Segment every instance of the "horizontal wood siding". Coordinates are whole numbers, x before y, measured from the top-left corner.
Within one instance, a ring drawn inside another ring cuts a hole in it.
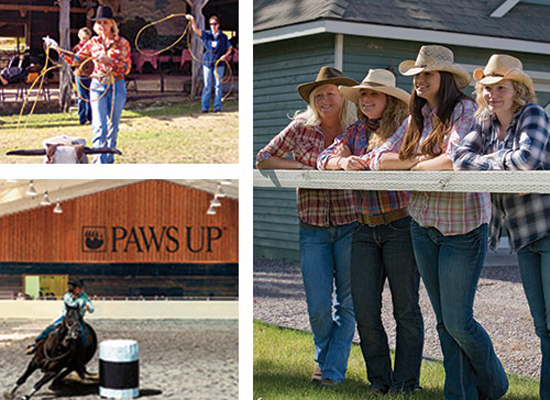
[[[321,34],[302,38],[254,46],[254,155],[276,134],[290,122],[286,115],[292,115],[296,109],[305,109],[305,104],[296,91],[296,85],[313,80],[321,65],[334,65],[334,34]],[[295,190],[254,188],[254,247],[255,255],[277,258],[298,258],[298,229],[295,205]],[[343,73],[361,82],[370,68],[390,68],[396,73],[398,86],[408,91],[412,90],[412,77],[401,76],[398,72],[398,65],[402,60],[415,59],[419,49],[424,43],[346,35],[344,41]],[[455,60],[459,63],[484,66],[492,54],[503,52],[460,46],[448,46],[455,53]],[[522,53],[506,52],[521,59],[526,70],[550,72],[550,56],[545,56]],[[546,106],[550,100],[550,92],[537,92],[539,104]],[[471,97],[474,88],[471,86],[463,91]]]
[[[238,201],[227,198],[220,199],[222,205],[214,216],[206,214],[212,194],[161,180],[141,182],[61,202],[63,214],[53,214],[53,205],[24,211],[0,218],[0,262],[43,262],[108,263],[118,262],[146,263],[238,263]],[[100,231],[106,233],[104,251],[95,252],[83,246],[85,232],[89,231],[91,227],[103,227]],[[150,241],[153,229],[159,242],[165,227],[173,227],[170,233],[178,242],[168,240],[167,230],[159,247]],[[219,240],[212,240],[210,249],[207,248],[206,240],[209,226],[211,237],[221,234]],[[149,241],[149,251],[144,241],[144,234]],[[115,240],[115,234],[119,237],[125,239]]]
[[[68,274],[71,278],[82,279],[85,285],[86,292],[91,296],[129,296],[136,295],[153,296],[157,295],[178,296],[201,296],[238,297],[238,264],[68,264],[58,263],[54,264],[40,263],[35,264],[15,263],[0,263],[0,293],[16,294],[23,291],[23,275],[41,275]]]
[[[420,42],[408,42],[396,40],[372,38],[348,35],[344,39],[344,71],[351,77],[359,81],[363,79],[370,68],[384,68],[391,67],[397,75],[397,85],[408,91],[412,90],[412,77],[407,77],[398,73],[398,64],[404,60],[414,60],[421,46],[425,44]],[[463,64],[478,65],[481,69],[485,66],[491,55],[496,53],[500,54],[505,53],[517,57],[521,60],[526,70],[545,72],[550,71],[550,56],[535,55],[526,53],[510,52],[504,52],[500,50],[473,48],[462,46],[447,46],[453,51],[456,61]],[[538,101],[544,108],[550,101],[550,92],[537,92]],[[464,93],[473,97],[473,82],[472,85],[465,89]]]
[[[297,92],[297,85],[314,80],[320,68],[325,65],[334,65],[334,34],[323,34],[314,37],[287,40],[277,43],[254,46],[254,159],[257,152],[263,147],[290,122],[290,117],[298,110],[304,110],[307,106]],[[298,222],[296,206],[296,191],[291,189],[254,188],[254,256],[268,256],[274,258],[298,259]]]

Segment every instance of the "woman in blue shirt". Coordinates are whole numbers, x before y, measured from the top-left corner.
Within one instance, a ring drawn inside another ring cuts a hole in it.
[[[35,340],[35,342],[28,346],[26,352],[28,354],[33,354],[36,349],[37,343],[46,338],[51,331],[60,326],[65,317],[67,306],[72,307],[78,306],[79,311],[82,317],[85,315],[86,311],[92,313],[94,312],[94,308],[90,299],[87,294],[83,290],[83,284],[82,280],[77,280],[71,279],[68,283],[68,289],[63,298],[63,314],[58,318],[41,333]],[[84,330],[82,330],[82,339],[84,342]]]
[[[202,113],[208,113],[210,106],[211,93],[214,86],[214,103],[213,108],[214,112],[221,112],[222,104],[222,86],[221,81],[225,72],[225,64],[224,60],[231,54],[232,48],[230,43],[226,35],[220,31],[220,21],[218,17],[214,15],[210,17],[209,22],[211,29],[208,31],[199,29],[191,15],[186,15],[192,25],[193,30],[202,40],[204,45],[203,60],[203,72],[204,86],[202,94]],[[217,74],[213,73],[216,67]],[[217,65],[218,60],[222,60]]]

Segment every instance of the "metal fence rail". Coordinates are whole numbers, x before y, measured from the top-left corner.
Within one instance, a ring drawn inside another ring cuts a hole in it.
[[[550,171],[432,171],[428,172],[412,171],[327,171],[305,170],[254,170],[253,175],[254,187],[309,188],[344,189],[367,190],[395,190],[418,191],[456,192],[528,193],[550,193]]]

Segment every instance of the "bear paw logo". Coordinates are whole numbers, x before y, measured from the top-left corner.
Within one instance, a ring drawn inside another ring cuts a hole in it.
[[[98,227],[90,228],[90,227],[83,230],[84,251],[100,251],[104,250],[105,240],[105,229],[102,227]]]

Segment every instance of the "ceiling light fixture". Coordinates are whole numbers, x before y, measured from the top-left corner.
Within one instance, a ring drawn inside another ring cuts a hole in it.
[[[54,213],[59,214],[63,213],[63,212],[62,208],[60,204],[60,200],[58,199],[57,198],[57,202],[55,207],[53,211]]]
[[[44,192],[44,196],[40,204],[44,206],[47,206],[52,204],[52,203],[48,195],[48,191],[47,190]]]
[[[216,214],[215,207],[212,205],[210,205],[210,206],[206,213],[208,215],[214,215]]]
[[[30,180],[29,183],[29,185],[26,192],[26,195],[31,196],[35,196],[37,193],[35,189],[33,180]]]

